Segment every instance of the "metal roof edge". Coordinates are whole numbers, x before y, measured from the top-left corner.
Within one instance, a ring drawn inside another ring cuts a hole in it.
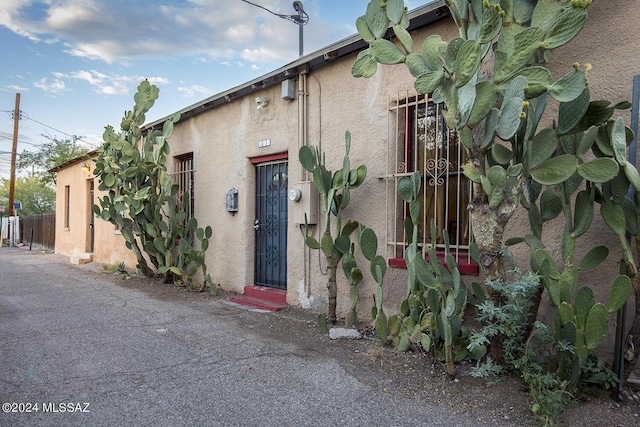
[[[70,166],[74,164],[79,163],[83,161],[91,160],[99,155],[99,150],[96,149],[74,158],[66,161],[58,165],[48,169],[48,172],[53,173],[57,172]]]

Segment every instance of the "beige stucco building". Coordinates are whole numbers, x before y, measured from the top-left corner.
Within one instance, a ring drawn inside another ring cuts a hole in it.
[[[123,262],[131,268],[135,266],[136,259],[133,253],[125,247],[122,236],[115,226],[95,216],[93,209],[93,205],[98,203],[98,183],[93,174],[94,166],[94,161],[98,153],[94,151],[89,153],[85,156],[72,160],[53,169],[57,176],[55,252],[69,256],[72,263],[80,264],[92,261],[113,265]]]
[[[326,263],[319,251],[310,250],[304,243],[304,213],[309,217],[311,234],[319,239],[317,200],[308,173],[299,165],[298,152],[303,144],[321,147],[329,170],[341,169],[347,129],[351,134],[350,166],[366,165],[369,171],[365,182],[354,191],[344,215],[372,227],[379,238],[378,251],[391,265],[384,283],[386,312],[395,312],[406,291],[406,272],[401,258],[405,245],[397,224],[405,214],[395,195],[395,182],[404,173],[409,173],[416,164],[429,165],[434,184],[424,196],[425,223],[433,217],[440,228],[449,229],[459,261],[471,281],[478,270],[465,251],[471,236],[465,207],[469,189],[456,168],[465,160],[450,145],[454,136],[445,130],[437,108],[413,92],[414,79],[404,66],[379,66],[373,78],[353,78],[350,71],[357,54],[366,44],[355,36],[305,56],[275,71],[185,108],[169,142],[176,167],[188,172],[194,211],[201,226],[212,226],[213,234],[207,254],[207,265],[215,283],[227,290],[242,293],[245,286],[254,284],[284,289],[289,304],[320,311],[327,307]],[[574,41],[555,51],[551,68],[554,80],[567,73],[575,62],[593,64],[589,77],[592,99],[631,100],[633,75],[640,73],[640,56],[635,56],[640,9],[630,0],[594,1],[584,30]],[[58,168],[56,251],[77,260],[91,253],[94,261],[111,264],[123,261],[132,268],[136,260],[124,246],[122,236],[109,224],[92,216],[90,206],[95,201],[93,175],[81,169],[86,160],[80,159]],[[419,47],[426,36],[439,33],[446,41],[458,34],[442,0],[411,11],[411,31]],[[586,279],[593,288],[607,289],[611,277],[617,273],[617,241],[602,222],[592,227],[581,248],[604,244],[612,248],[608,261]],[[373,302],[374,284],[367,273],[360,287],[359,316],[368,319]],[[347,315],[350,288],[339,270],[338,317]],[[509,228],[512,235],[522,235],[529,227],[525,213],[514,216]],[[522,268],[528,268],[527,249],[515,247],[514,253]],[[544,234],[549,243],[559,238],[562,223]],[[237,207],[227,205],[227,197],[237,197]],[[450,167],[439,166],[438,159],[446,157]],[[161,125],[164,119],[148,124],[148,128]],[[622,111],[622,115],[629,125],[629,111]],[[428,232],[421,230],[423,240],[429,240]],[[438,235],[435,242],[442,244],[442,235]],[[440,177],[446,184],[438,188]]]

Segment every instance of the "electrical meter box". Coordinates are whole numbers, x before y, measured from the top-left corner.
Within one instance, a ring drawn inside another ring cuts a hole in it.
[[[317,224],[319,215],[318,208],[318,200],[319,196],[317,190],[311,181],[294,182],[288,193],[289,202],[292,203],[293,222],[296,224],[305,224],[305,215],[307,224]]]
[[[288,79],[281,82],[281,95],[283,100],[291,101],[295,99],[295,80],[291,79]]]

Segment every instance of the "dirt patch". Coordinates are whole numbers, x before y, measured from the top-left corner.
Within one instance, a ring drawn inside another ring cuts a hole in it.
[[[364,339],[353,341],[344,340],[333,341],[320,331],[317,321],[317,314],[291,307],[274,313],[263,314],[240,310],[235,318],[238,323],[252,333],[264,338],[294,344],[300,357],[324,355],[337,361],[344,370],[362,382],[384,393],[392,393],[448,407],[452,412],[465,414],[484,426],[537,426],[530,410],[531,403],[522,382],[516,378],[508,378],[497,384],[489,385],[482,379],[473,378],[469,374],[472,364],[462,363],[458,365],[458,377],[452,381],[448,379],[440,362],[435,362],[428,356],[418,352],[397,353],[388,347],[384,347],[369,334]],[[630,398],[615,403],[607,393],[600,396],[579,395],[575,405],[568,408],[559,421],[560,425],[580,427],[593,426],[619,426],[630,427],[640,425],[640,404]],[[228,299],[235,294],[221,291],[215,296],[207,292],[196,292],[134,274],[127,277],[115,272],[104,269],[100,264],[90,263],[77,268],[103,274],[118,286],[142,291],[152,298],[168,301],[205,305]],[[638,394],[638,389],[631,389],[631,393]]]

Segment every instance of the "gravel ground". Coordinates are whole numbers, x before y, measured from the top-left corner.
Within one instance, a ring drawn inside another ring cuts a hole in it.
[[[330,340],[326,334],[321,333],[317,323],[317,314],[291,307],[274,313],[262,313],[240,310],[234,318],[240,328],[265,340],[279,342],[283,345],[297,349],[295,353],[300,357],[321,356],[333,360],[347,374],[373,389],[395,396],[400,396],[450,411],[453,419],[460,416],[479,426],[538,426],[530,410],[530,401],[521,381],[516,378],[508,378],[496,385],[488,385],[484,380],[471,377],[469,373],[471,365],[464,363],[458,365],[458,377],[452,381],[448,379],[440,363],[423,354],[414,352],[397,353],[390,348],[381,346],[379,342],[365,334],[365,338],[360,340]],[[576,403],[567,409],[558,421],[562,426],[618,426],[631,427],[640,425],[640,393],[638,389],[627,388],[621,401],[615,402],[606,394],[600,396],[580,395]],[[108,281],[119,287],[142,291],[150,298],[197,307],[204,307],[226,303],[232,294],[221,292],[216,297],[206,292],[193,292],[141,276],[131,275],[127,279],[98,263],[70,267],[94,275],[99,274],[101,282]],[[34,251],[29,254],[49,257],[53,261],[68,265],[68,258],[48,253],[38,254]],[[337,385],[337,390],[345,391]]]
[[[320,331],[316,321],[317,314],[290,307],[275,313],[257,313],[249,312],[239,317],[239,322],[254,333],[266,338],[282,341],[295,346],[303,353],[324,353],[337,361],[344,370],[364,383],[388,393],[399,393],[436,405],[450,408],[451,412],[466,414],[476,420],[479,425],[503,426],[537,426],[530,410],[530,400],[522,382],[515,378],[508,378],[496,385],[488,385],[484,380],[471,377],[468,373],[472,365],[463,363],[458,366],[458,377],[452,381],[448,379],[441,364],[420,353],[412,352],[398,354],[388,347],[382,347],[373,337],[355,341],[347,340],[333,341]],[[564,426],[640,426],[640,394],[638,389],[627,388],[621,401],[615,402],[606,394],[600,396],[580,395],[575,405],[568,407],[558,422]],[[200,293],[193,292],[144,277],[134,275],[126,279],[107,270],[101,264],[92,263],[77,267],[86,270],[98,271],[110,276],[115,285],[144,291],[150,298],[194,304],[228,300],[233,294],[222,292],[215,297],[207,292]],[[256,323],[255,316],[262,316],[264,321]]]

